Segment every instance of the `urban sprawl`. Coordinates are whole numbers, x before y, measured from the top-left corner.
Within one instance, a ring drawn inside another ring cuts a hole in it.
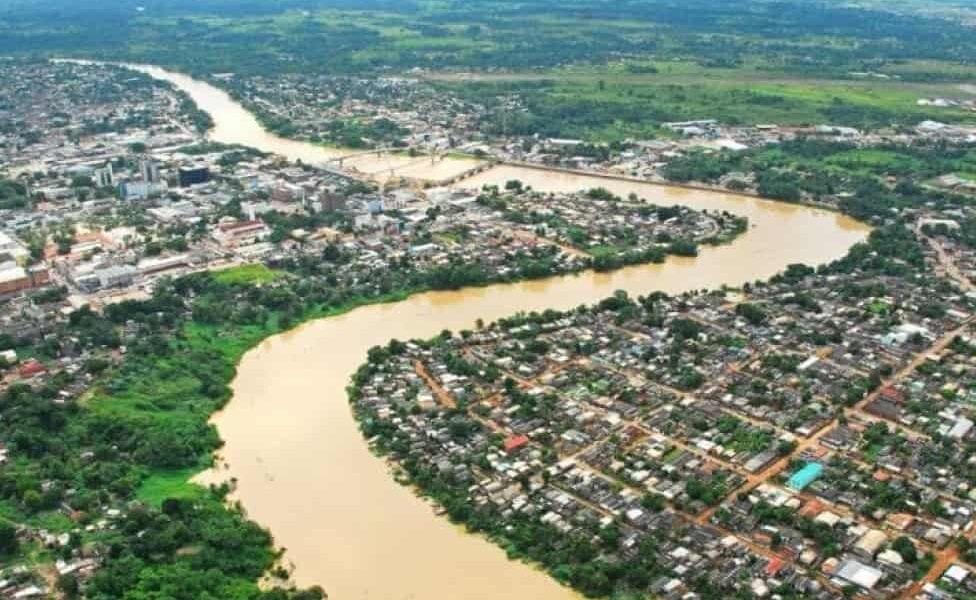
[[[938,122],[938,110],[973,107],[952,99],[918,98],[933,118],[873,132],[816,122],[802,127],[732,125],[711,119],[661,124],[659,138],[608,144],[509,133],[501,115],[523,110],[517,93],[488,108],[426,82],[420,72],[396,78],[211,76],[280,135],[358,150],[349,158],[318,166],[207,140],[211,121],[182,92],[134,71],[105,65],[0,60],[0,534],[0,598],[110,596],[121,553],[153,560],[120,540],[177,537],[138,494],[154,469],[191,469],[219,445],[205,417],[228,399],[226,359],[246,344],[310,318],[419,291],[531,279],[697,256],[701,246],[731,243],[750,229],[747,220],[719,207],[704,211],[617,196],[601,187],[569,193],[540,192],[518,180],[479,189],[465,186],[465,173],[510,164],[738,192],[843,211],[873,225],[870,238],[830,265],[793,265],[769,281],[671,296],[650,289],[638,298],[622,293],[569,312],[524,313],[426,340],[396,341],[373,349],[349,387],[353,411],[373,449],[387,458],[397,478],[429,498],[438,513],[483,534],[587,595],[606,598],[622,590],[658,598],[864,598],[960,599],[976,597],[976,224],[976,127]],[[171,408],[169,393],[200,398],[165,430],[146,415]],[[445,178],[424,178],[422,168],[450,160],[471,161]],[[904,156],[910,168],[873,173],[867,164],[881,156]],[[184,500],[163,499],[161,511],[171,517],[185,511]],[[377,152],[413,159],[371,169]],[[120,410],[97,404],[112,394],[123,399]],[[153,386],[168,379],[176,388],[153,396]],[[183,365],[199,365],[182,390]],[[285,583],[289,573],[278,565],[272,578]]]

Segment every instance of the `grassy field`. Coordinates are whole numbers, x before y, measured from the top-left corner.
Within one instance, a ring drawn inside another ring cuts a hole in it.
[[[150,474],[141,484],[136,493],[136,499],[156,507],[160,506],[165,499],[170,498],[184,499],[189,498],[197,498],[204,493],[204,489],[190,481],[201,469],[185,469],[170,471],[160,471]]]
[[[280,273],[269,269],[265,264],[254,264],[239,266],[217,271],[213,273],[214,279],[219,283],[227,285],[253,285],[273,282],[283,275]]]
[[[836,154],[825,160],[826,164],[838,166],[850,170],[875,173],[879,170],[905,172],[920,171],[925,167],[922,162],[912,157],[892,151],[873,149],[855,149]]]
[[[631,73],[614,66],[602,70],[592,67],[530,73],[496,73],[467,76],[434,73],[429,80],[449,91],[491,106],[501,97],[517,95],[528,109],[527,114],[498,113],[489,125],[495,133],[531,134],[536,132],[553,137],[568,137],[607,142],[629,138],[648,138],[668,135],[659,128],[662,122],[715,118],[727,124],[772,124],[802,126],[828,123],[870,129],[901,125],[911,127],[924,119],[963,123],[976,123],[976,113],[959,108],[940,108],[917,105],[918,99],[939,96],[966,100],[976,97],[948,84],[913,84],[879,81],[822,80],[813,81],[784,77],[747,69],[726,69],[710,78],[700,66],[671,62],[654,73]]]

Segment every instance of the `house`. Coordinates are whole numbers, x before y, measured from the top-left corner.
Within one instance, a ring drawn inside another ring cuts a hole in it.
[[[248,220],[246,221],[233,221],[220,223],[212,234],[213,238],[225,248],[234,248],[254,244],[265,240],[270,237],[271,231],[264,222],[257,220]]]
[[[764,571],[767,577],[775,577],[782,569],[786,564],[784,560],[778,557],[773,557],[769,562],[766,567]]]
[[[882,531],[875,529],[868,529],[855,544],[854,551],[865,558],[873,558],[884,545],[887,541],[887,537]]]
[[[26,271],[23,267],[17,266],[0,271],[0,294],[11,294],[31,288],[31,283]]]
[[[528,444],[529,440],[528,436],[521,434],[523,435],[511,436],[504,441],[504,449],[506,453],[511,454],[519,450]]]
[[[841,564],[837,571],[837,577],[845,581],[859,586],[865,589],[872,589],[880,580],[884,576],[881,571],[873,567],[861,563],[855,560],[848,560]]]
[[[899,403],[903,403],[905,400],[904,394],[897,389],[889,385],[882,387],[879,393],[882,397],[887,399],[893,402]]]
[[[15,261],[20,262],[27,259],[29,256],[29,252],[25,246],[4,232],[0,230],[0,253],[10,255]]]
[[[815,462],[810,462],[790,477],[786,485],[791,489],[797,491],[801,491],[821,476],[824,470],[823,465]]]
[[[23,378],[30,378],[47,373],[49,369],[36,359],[28,359],[19,366],[18,373]]]

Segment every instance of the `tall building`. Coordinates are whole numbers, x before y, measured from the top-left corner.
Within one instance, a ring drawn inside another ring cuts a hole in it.
[[[98,187],[108,187],[114,185],[114,171],[112,162],[110,160],[105,166],[105,167],[95,170],[94,177],[95,182]]]
[[[140,171],[144,182],[149,183],[157,183],[159,180],[159,164],[150,157],[144,157],[140,162]]]
[[[210,177],[209,169],[205,166],[200,167],[186,168],[187,167],[180,168],[178,172],[179,184],[182,187],[187,187],[196,184],[204,183],[208,181]]]
[[[161,195],[166,191],[167,187],[165,182],[158,182],[154,183],[143,181],[125,181],[119,184],[119,194],[122,199],[129,200],[142,200]]]

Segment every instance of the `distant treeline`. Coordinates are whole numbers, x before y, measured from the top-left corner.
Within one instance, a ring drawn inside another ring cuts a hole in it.
[[[479,0],[436,2],[429,0],[160,0],[155,2],[129,0],[53,1],[0,0],[0,53],[70,54],[149,61],[200,73],[222,71],[269,74],[283,71],[360,72],[384,67],[475,68],[518,68],[547,67],[570,62],[603,62],[621,57],[654,55],[660,58],[689,58],[707,66],[735,67],[757,57],[765,67],[801,72],[870,70],[889,60],[924,59],[958,62],[976,55],[976,35],[960,22],[869,8],[792,0],[734,2],[722,0],[577,0],[572,2]],[[341,11],[353,18],[345,20],[323,10]]]

